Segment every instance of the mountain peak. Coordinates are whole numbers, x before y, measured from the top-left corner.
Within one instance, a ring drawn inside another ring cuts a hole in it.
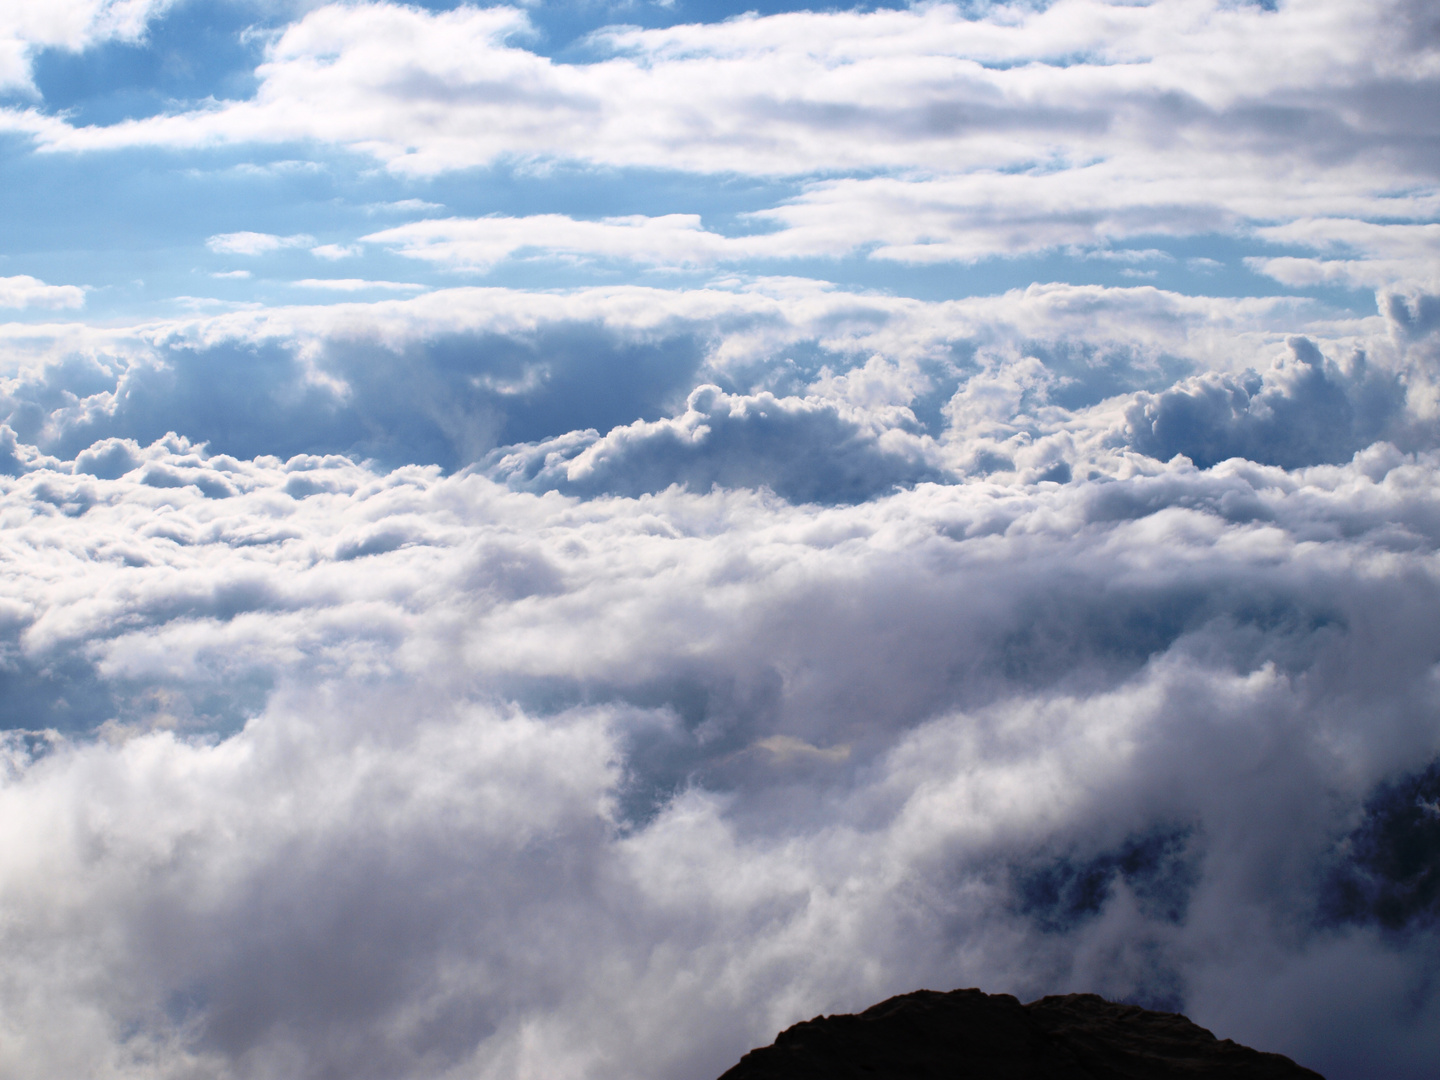
[[[1319,1075],[1280,1055],[1260,1052],[1217,1037],[1183,1016],[1112,1002],[1094,994],[1051,995],[1025,1005],[1009,994],[989,995],[975,988],[943,992],[921,990],[891,998],[857,1014],[816,1017],[783,1031],[771,1046],[750,1051],[719,1080],[987,1080],[1307,1080],[1321,1080]]]

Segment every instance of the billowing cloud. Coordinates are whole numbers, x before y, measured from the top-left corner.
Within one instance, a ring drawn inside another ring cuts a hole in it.
[[[1397,1076],[1424,1075],[1433,1049],[1432,997],[1407,1010],[1431,947],[1429,909],[1336,907],[1333,881],[1388,881],[1382,855],[1346,839],[1434,757],[1435,461],[1380,445],[1337,467],[1151,465],[1103,485],[923,485],[848,508],[793,507],[744,491],[593,500],[511,492],[474,473],[374,472],[341,458],[227,459],[170,437],[149,447],[120,440],[5,482],[6,557],[32,569],[6,580],[12,702],[69,728],[8,735],[0,873],[7,914],[7,1072],[49,1077],[78,1061],[108,1075],[262,1074],[442,1075],[450,1071],[675,1077],[717,1072],[782,1023],[936,979],[1034,993],[1080,987],[1186,1009],[1209,1025],[1346,1076],[1346,1062],[1383,1052]],[[1349,974],[1322,997],[1298,992],[1338,965]]]
[[[691,392],[681,416],[617,427],[602,438],[596,432],[572,433],[498,455],[490,473],[517,487],[590,493],[613,492],[632,495],[680,484],[701,491],[714,487],[768,487],[787,498],[802,502],[861,502],[893,487],[946,476],[937,445],[916,430],[920,427],[908,407],[862,411],[818,396],[777,398],[772,394],[727,395],[718,386],[704,385]]]
[[[1049,465],[1123,422],[1113,411],[1078,414],[1126,392],[1166,390],[1177,373],[1265,371],[1286,348],[1287,329],[1308,328],[1340,362],[1359,346],[1392,374],[1419,360],[1424,340],[1396,349],[1393,317],[1337,325],[1289,300],[1199,300],[1152,289],[1036,288],[999,297],[935,303],[847,292],[784,279],[683,292],[627,287],[544,294],[502,289],[456,289],[379,303],[248,311],[97,334],[76,342],[65,333],[26,331],[31,360],[0,389],[0,420],[46,452],[71,456],[103,436],[158,440],[184,415],[188,436],[231,454],[351,453],[392,463],[429,462],[455,469],[511,446],[530,477],[609,475],[599,462],[634,458],[645,444],[668,462],[651,475],[702,479],[679,459],[698,453],[722,484],[767,482],[740,458],[760,452],[797,479],[771,482],[796,492],[806,489],[800,464],[781,465],[802,430],[820,441],[805,452],[816,463],[845,446],[890,461],[859,489],[934,476],[939,452],[953,466],[979,439],[991,454]],[[685,404],[693,389],[707,382],[734,396],[704,399],[720,411],[709,420]],[[343,278],[310,289],[386,288]],[[1414,402],[1422,409],[1429,376],[1416,368]],[[536,473],[551,452],[561,456]]]
[[[1363,352],[1353,356],[1349,372],[1342,372],[1305,338],[1291,340],[1293,357],[1278,364],[1266,378],[1253,370],[1242,375],[1211,375],[1189,380],[1159,394],[1141,394],[1128,411],[1135,447],[1164,460],[1181,453],[1203,468],[1232,457],[1289,467],[1341,462],[1380,439],[1401,415],[1406,389],[1394,373],[1369,373]]]

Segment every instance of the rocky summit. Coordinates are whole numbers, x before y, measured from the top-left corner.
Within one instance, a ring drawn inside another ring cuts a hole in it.
[[[889,999],[858,1014],[818,1017],[784,1030],[772,1045],[749,1052],[719,1080],[991,1080],[1313,1080],[1324,1078],[1281,1055],[1257,1051],[1217,1037],[1183,1016],[1110,1002],[1092,993],[1051,996],[1023,1005],[1013,996],[963,988],[946,993],[922,990]]]

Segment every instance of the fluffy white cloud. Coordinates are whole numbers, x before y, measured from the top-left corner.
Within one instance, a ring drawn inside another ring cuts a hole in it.
[[[55,309],[73,309],[83,307],[85,300],[85,289],[72,285],[54,286],[28,275],[0,277],[0,308],[16,308],[21,309],[32,307]]]
[[[1432,946],[1429,909],[1377,869],[1356,827],[1390,828],[1384,783],[1422,772],[1436,756],[1432,561],[1439,539],[1433,296],[1389,296],[1376,317],[1338,320],[1308,301],[1196,299],[1149,289],[1038,287],[1001,296],[931,304],[779,278],[682,292],[626,287],[550,294],[463,288],[403,300],[250,311],[124,329],[8,326],[0,452],[0,560],[0,652],[15,730],[5,736],[0,812],[7,1076],[257,1076],[705,1076],[790,1021],[924,984],[978,984],[1028,995],[1082,987],[1187,1010],[1224,1034],[1293,1054],[1343,1080],[1383,1051],[1397,1076],[1424,1076],[1434,1055],[1436,1001],[1412,991]],[[329,451],[353,450],[472,468],[366,466]],[[1324,979],[1326,996],[1286,991]]]

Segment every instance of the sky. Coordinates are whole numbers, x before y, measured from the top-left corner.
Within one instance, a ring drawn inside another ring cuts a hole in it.
[[[514,6],[289,0],[11,0],[0,6],[0,990],[0,1076],[27,1080],[709,1080],[790,1024],[922,987],[1037,996],[1078,991],[1185,1013],[1220,1036],[1288,1055],[1332,1080],[1432,1077],[1440,1040],[1440,9],[1426,0],[1068,0],[811,7],[704,0],[539,0]]]

